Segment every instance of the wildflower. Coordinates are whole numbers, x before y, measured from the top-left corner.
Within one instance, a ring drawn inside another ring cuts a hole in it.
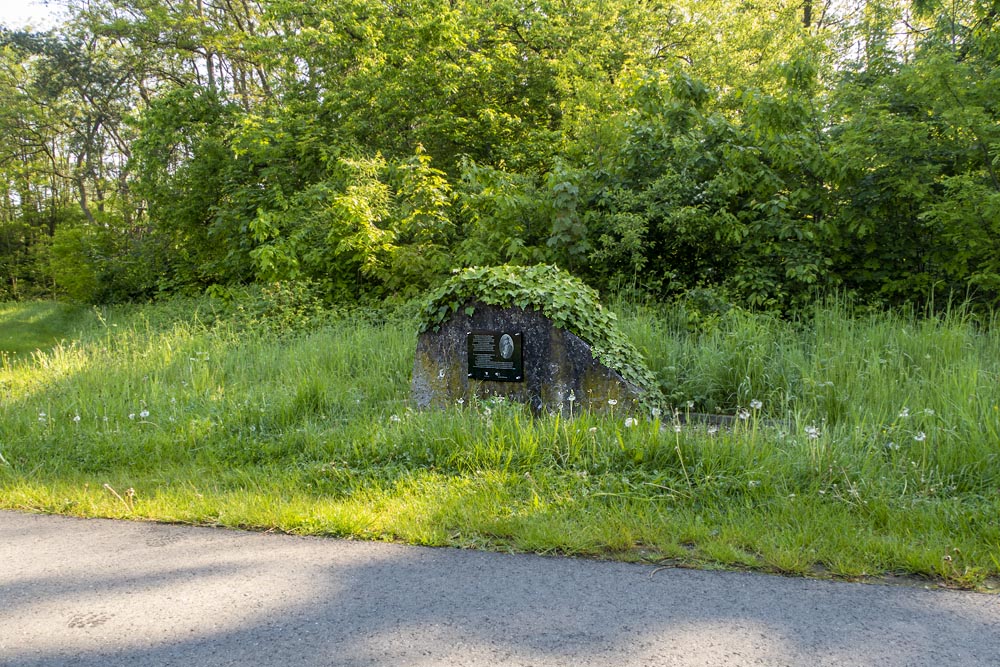
[[[761,409],[763,405],[761,401],[757,399],[754,399],[750,401],[750,408],[754,410],[759,410]]]
[[[78,414],[77,414],[73,417],[73,421],[77,423],[79,423],[81,420],[81,416]]]
[[[913,436],[914,440],[918,442],[922,442],[926,439],[926,435],[923,431],[919,431]]]
[[[608,405],[614,407],[619,402],[615,399],[609,399],[608,401]]]
[[[899,418],[903,419],[904,418],[908,418],[910,415],[908,407],[904,407],[898,414]]]
[[[439,369],[438,376],[439,379],[444,379],[445,375],[445,369],[441,368],[443,369]]]
[[[489,417],[492,413],[491,409],[488,407],[484,407],[483,412],[485,416]]]
[[[681,433],[682,431],[682,427],[680,423],[675,423],[673,426],[675,433]]]
[[[128,417],[130,420],[134,420],[135,418],[135,413],[130,413],[128,416]]]
[[[718,426],[714,425],[712,425],[708,427],[707,432],[709,435],[713,435],[717,433],[718,431]]]
[[[597,428],[595,425],[594,427],[590,427],[589,430],[590,433],[596,433],[598,429]]]
[[[693,409],[695,405],[694,401],[689,399],[686,403],[686,408],[689,409]]]
[[[933,416],[935,413],[934,409],[926,408],[923,411],[925,415],[929,416]]]
[[[750,413],[749,411],[745,409],[741,409],[738,413],[738,418],[745,421],[745,420],[749,419]]]
[[[886,442],[885,448],[888,450],[892,451],[899,450],[900,446],[896,443],[891,441],[887,443]]]
[[[760,486],[760,481],[754,480],[750,480],[748,483],[748,487],[751,488],[756,488]]]
[[[818,428],[814,425],[809,425],[811,426],[806,426],[804,430],[809,439],[816,439],[820,436],[820,432]]]
[[[396,414],[394,414],[390,416],[390,422],[396,423],[401,422],[401,418]]]
[[[144,409],[139,413],[140,418],[147,418],[150,414],[148,410]]]
[[[572,389],[567,399],[570,403],[571,403],[575,402],[576,398],[575,393]]]
[[[461,397],[457,399],[457,403],[460,405],[464,405],[465,399],[464,401],[464,397]]]
[[[651,410],[651,415],[655,420],[655,418],[659,418],[661,414],[661,410],[659,408],[653,407]]]
[[[634,426],[637,422],[637,420],[631,417],[629,417],[625,419],[625,426],[626,428],[630,428]]]

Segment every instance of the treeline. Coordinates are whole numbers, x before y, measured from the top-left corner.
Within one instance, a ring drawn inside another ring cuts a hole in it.
[[[869,302],[895,304],[954,292],[991,306],[1000,295],[1000,3],[995,0],[854,0],[820,5],[818,0],[399,0],[70,0],[68,19],[57,31],[37,32],[10,25],[0,31],[0,299],[53,293],[95,303],[262,282],[304,280],[332,299],[409,297],[463,265],[555,263],[599,287],[628,285],[660,299],[701,289],[742,305],[792,310],[833,289]]]

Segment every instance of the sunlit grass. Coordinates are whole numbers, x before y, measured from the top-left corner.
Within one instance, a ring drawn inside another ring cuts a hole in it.
[[[94,318],[93,313],[84,307],[52,302],[0,303],[0,357],[9,359],[28,356],[38,350],[47,351],[61,341],[73,339],[79,329],[93,323]]]
[[[194,301],[107,310],[74,340],[28,358],[6,359],[0,371],[0,506],[40,511],[244,527],[428,544],[745,567],[777,572],[855,577],[891,572],[940,578],[957,585],[978,585],[1000,572],[1000,342],[993,328],[960,315],[921,320],[894,315],[852,316],[841,306],[819,309],[810,321],[790,322],[734,311],[706,329],[690,331],[676,310],[625,306],[619,321],[650,361],[672,403],[628,426],[622,416],[534,417],[523,407],[495,401],[457,405],[449,411],[414,412],[408,400],[416,328],[408,318],[345,314],[308,327],[261,327],[235,309]],[[681,419],[699,411],[739,414],[731,429]]]

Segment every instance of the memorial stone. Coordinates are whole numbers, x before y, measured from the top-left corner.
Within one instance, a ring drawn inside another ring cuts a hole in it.
[[[424,311],[425,329],[418,337],[412,384],[413,399],[418,407],[441,407],[499,396],[528,405],[537,412],[630,411],[658,395],[648,388],[655,384],[634,348],[613,330],[613,317],[600,308],[595,292],[567,274],[549,266],[533,267],[498,267],[467,269],[447,283],[429,302]],[[568,328],[573,319],[589,321],[607,334],[602,342],[610,352],[604,356],[622,360],[630,379],[598,358],[600,351]],[[545,311],[558,311],[558,321]],[[580,309],[595,311],[589,314],[573,312]]]

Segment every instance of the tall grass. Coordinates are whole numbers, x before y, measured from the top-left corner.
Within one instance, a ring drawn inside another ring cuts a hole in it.
[[[415,412],[408,403],[416,326],[405,315],[384,317],[362,312],[285,318],[272,327],[240,308],[202,300],[106,310],[79,338],[28,358],[4,359],[0,372],[0,507],[252,527],[441,544],[744,566],[783,572],[845,576],[899,572],[941,578],[957,585],[982,585],[1000,572],[1000,344],[993,321],[982,323],[959,311],[931,317],[856,313],[838,302],[819,308],[810,319],[791,322],[735,310],[695,327],[680,307],[619,306],[620,324],[648,359],[671,402],[647,418],[625,422],[624,415],[532,416],[524,407],[499,401],[464,403],[446,411]],[[680,419],[690,412],[743,413],[729,429]]]

